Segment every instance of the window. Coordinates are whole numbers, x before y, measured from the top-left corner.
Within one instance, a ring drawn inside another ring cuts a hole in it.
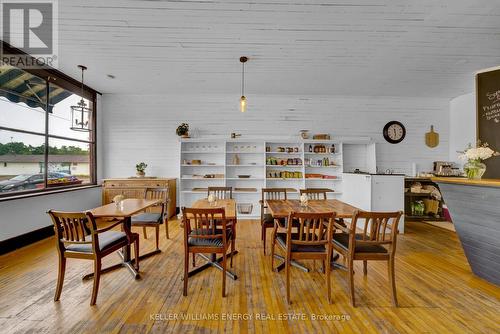
[[[16,195],[20,193],[45,191],[63,187],[71,187],[96,183],[95,146],[95,104],[96,92],[85,89],[83,98],[90,110],[88,131],[78,131],[72,129],[73,121],[70,107],[76,105],[82,99],[78,83],[61,74],[61,77],[57,77],[54,70],[48,71],[44,77],[44,70],[37,70],[36,74],[19,68],[1,64],[0,69],[0,197]]]

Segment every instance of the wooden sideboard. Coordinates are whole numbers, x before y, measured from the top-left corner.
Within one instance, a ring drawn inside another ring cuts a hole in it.
[[[127,198],[144,198],[146,188],[169,188],[169,200],[167,212],[169,218],[176,214],[176,178],[151,178],[145,177],[143,178],[127,178],[105,179],[103,181],[102,201],[103,205],[111,203],[115,195],[123,195]]]

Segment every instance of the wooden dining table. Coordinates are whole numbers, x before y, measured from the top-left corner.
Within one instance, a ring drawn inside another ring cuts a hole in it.
[[[224,208],[226,221],[233,224],[233,237],[236,238],[236,230],[237,218],[236,201],[233,199],[219,199],[214,203],[209,203],[207,198],[196,200],[192,205],[191,208],[203,209]],[[224,270],[220,263],[223,259],[223,257],[216,258],[216,254],[211,254],[208,256],[204,254],[198,253],[198,255],[208,262],[200,266],[193,269],[188,273],[188,278],[203,271],[210,267],[214,267],[220,270]],[[238,276],[233,272],[227,269],[226,268],[226,273],[231,279],[236,280]],[[227,259],[239,253],[236,249],[234,252],[227,254]],[[217,218],[217,214],[213,217]],[[189,215],[187,218],[190,219]]]
[[[102,222],[111,219],[123,219],[123,229],[129,240],[129,244],[123,247],[121,252],[118,252],[122,258],[122,262],[112,266],[102,269],[100,273],[105,273],[122,267],[126,267],[136,279],[140,278],[139,272],[135,270],[130,258],[130,242],[132,241],[131,222],[131,216],[141,212],[153,206],[158,204],[161,200],[135,199],[126,199],[121,202],[121,205],[117,205],[112,203],[89,210],[97,221],[101,221]],[[84,276],[83,279],[88,279],[93,277],[94,273],[91,273]]]
[[[266,203],[271,215],[275,218],[288,218],[291,212],[304,213],[311,213],[332,212],[336,212],[336,218],[342,220],[346,218],[351,218],[356,211],[360,210],[360,209],[336,199],[316,200],[309,200],[307,206],[302,206],[299,200],[295,200],[267,200]],[[285,268],[285,260],[283,256],[275,254],[275,257],[283,261],[276,269],[277,272]],[[296,267],[308,273],[309,269],[300,263],[292,260],[291,264]],[[332,265],[337,268],[346,270],[344,266],[335,262],[339,258],[338,254],[333,257]]]
[[[270,212],[274,218],[287,218],[291,212],[303,213],[336,212],[336,217],[342,219],[351,217],[358,208],[336,199],[316,200],[309,200],[306,207],[301,206],[300,201],[291,199],[293,200],[267,200],[267,205]]]

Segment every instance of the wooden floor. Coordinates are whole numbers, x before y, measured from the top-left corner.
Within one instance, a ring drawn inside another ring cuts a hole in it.
[[[285,299],[284,273],[270,272],[270,257],[262,255],[258,222],[243,221],[239,223],[237,248],[241,253],[235,257],[234,269],[241,277],[236,281],[228,280],[227,297],[221,298],[221,273],[212,268],[190,279],[188,297],[183,297],[181,280],[183,255],[181,230],[175,220],[171,225],[171,240],[160,239],[163,253],[141,262],[142,279],[134,281],[125,269],[103,275],[96,307],[89,306],[92,283],[80,278],[92,269],[90,261],[69,260],[64,288],[60,302],[53,302],[57,265],[57,258],[52,238],[0,257],[0,333],[192,333],[228,332],[285,333],[350,333],[498,333],[500,321],[500,288],[486,282],[472,275],[455,233],[424,224],[409,223],[405,229],[407,233],[400,237],[396,262],[396,278],[400,308],[391,307],[385,264],[369,264],[367,279],[363,277],[361,265],[356,265],[355,285],[358,307],[353,309],[348,302],[345,272],[336,270],[332,276],[334,304],[328,305],[325,295],[323,275],[318,272],[304,273],[297,269],[292,270],[292,306],[287,306]],[[146,242],[141,239],[143,251],[153,248],[152,233]],[[118,255],[110,255],[105,264],[118,262]],[[338,317],[332,320],[313,319],[316,316]],[[306,262],[311,268],[313,262]]]

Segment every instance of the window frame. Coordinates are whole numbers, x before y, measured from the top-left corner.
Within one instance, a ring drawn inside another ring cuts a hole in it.
[[[83,91],[83,98],[89,100],[92,105],[91,123],[92,125],[90,132],[89,140],[85,140],[49,134],[49,112],[50,96],[49,92],[51,84],[55,84],[62,88],[80,96],[81,92],[81,82],[80,82],[53,68],[33,69],[26,69],[22,68],[22,70],[36,76],[45,81],[47,99],[45,109],[45,129],[43,133],[35,131],[24,130],[16,128],[5,127],[0,125],[0,130],[42,136],[44,140],[44,189],[33,189],[20,191],[0,193],[0,201],[12,199],[43,195],[43,193],[53,193],[63,191],[67,191],[75,189],[92,187],[97,185],[97,94],[102,94],[97,91],[85,85]],[[90,182],[84,184],[52,187],[48,187],[49,143],[49,138],[66,140],[89,144],[89,172]],[[3,53],[27,55],[27,54],[3,41],[0,40]]]

